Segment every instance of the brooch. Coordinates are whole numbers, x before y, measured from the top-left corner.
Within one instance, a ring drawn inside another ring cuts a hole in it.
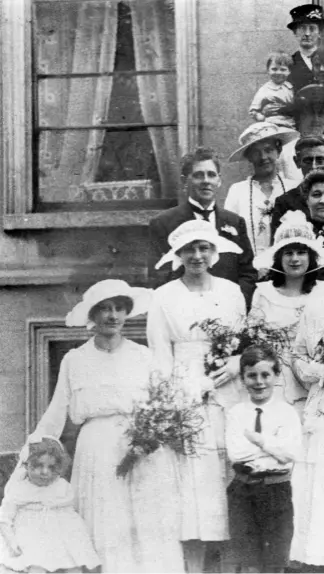
[[[234,236],[237,236],[238,234],[237,230],[233,227],[228,225],[226,225],[222,227],[221,230]]]

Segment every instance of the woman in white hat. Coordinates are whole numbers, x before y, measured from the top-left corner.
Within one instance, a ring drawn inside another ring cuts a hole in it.
[[[164,380],[172,378],[184,389],[185,393],[203,405],[203,414],[206,424],[201,440],[204,451],[200,457],[182,457],[178,459],[170,450],[169,454],[179,472],[179,497],[174,502],[175,513],[180,517],[175,534],[183,543],[185,560],[189,572],[202,572],[207,541],[220,542],[229,539],[227,513],[226,489],[227,483],[224,453],[224,410],[240,400],[240,383],[235,378],[238,373],[238,357],[230,358],[227,364],[218,370],[214,380],[206,376],[204,370],[204,356],[210,347],[206,335],[198,328],[191,329],[192,325],[207,318],[218,319],[223,325],[238,329],[245,314],[245,302],[239,287],[230,281],[212,276],[207,270],[218,261],[218,252],[239,252],[239,247],[232,242],[219,236],[215,228],[208,222],[201,220],[192,220],[182,224],[170,234],[168,239],[171,249],[160,261],[157,267],[172,261],[173,270],[183,266],[183,273],[181,277],[158,288],[154,293],[148,316],[147,332],[149,345],[153,352],[153,365]],[[161,483],[161,489],[168,487]]]
[[[85,326],[92,331],[93,336],[83,345],[68,352],[63,359],[53,399],[37,427],[36,433],[46,433],[60,438],[68,413],[74,423],[82,426],[78,437],[72,472],[72,482],[76,495],[77,510],[84,519],[102,564],[102,572],[181,572],[182,558],[180,550],[177,557],[170,544],[163,546],[163,540],[154,540],[155,526],[159,518],[144,512],[150,509],[150,490],[146,492],[141,483],[150,467],[146,461],[146,471],[139,468],[130,479],[116,478],[116,468],[126,453],[128,446],[125,430],[127,426],[127,415],[132,412],[134,400],[145,398],[145,389],[148,381],[151,356],[147,347],[126,339],[121,332],[127,319],[148,311],[151,291],[141,288],[132,288],[124,281],[111,279],[96,283],[84,293],[82,301],[75,306],[66,318],[67,326]],[[146,524],[151,528],[156,556],[150,561],[150,542],[147,538],[149,529]]]
[[[270,221],[275,199],[292,188],[297,187],[298,183],[294,180],[286,179],[279,173],[277,163],[282,150],[282,146],[293,140],[298,136],[298,132],[291,129],[280,127],[270,122],[258,122],[248,127],[239,137],[240,147],[230,156],[229,161],[234,162],[247,160],[252,164],[254,173],[245,180],[232,185],[229,190],[224,207],[236,213],[245,219],[249,238],[255,255],[259,254],[270,245]]]
[[[257,269],[270,270],[269,281],[259,283],[253,297],[250,315],[259,317],[273,326],[287,328],[287,348],[281,375],[276,393],[295,407],[301,416],[307,396],[307,391],[296,378],[291,369],[291,350],[293,346],[301,314],[306,303],[321,293],[324,295],[324,288],[322,282],[317,282],[317,268],[324,264],[324,252],[321,241],[316,239],[312,224],[307,221],[305,214],[300,211],[288,211],[281,219],[282,223],[277,229],[274,239],[274,245],[255,258],[253,264]]]

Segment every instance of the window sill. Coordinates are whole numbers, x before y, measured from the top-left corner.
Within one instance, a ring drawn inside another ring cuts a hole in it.
[[[161,209],[140,209],[136,210],[93,211],[75,212],[30,213],[24,214],[7,214],[3,216],[3,227],[5,231],[43,229],[89,228],[94,227],[117,227],[140,226],[147,226],[150,220],[161,212]]]

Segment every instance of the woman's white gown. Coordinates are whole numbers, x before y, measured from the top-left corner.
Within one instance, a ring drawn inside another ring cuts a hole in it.
[[[169,461],[153,454],[138,463],[132,473],[124,479],[116,477],[116,468],[126,452],[128,447],[125,432],[134,401],[145,399],[151,358],[149,349],[125,338],[117,349],[110,353],[97,349],[92,338],[82,346],[67,353],[62,361],[58,381],[53,400],[37,427],[37,431],[60,437],[68,413],[74,423],[82,425],[77,442],[72,475],[72,484],[75,491],[78,511],[84,519],[97,552],[102,562],[102,571],[131,573],[154,572],[183,572],[183,562],[181,545],[172,534],[173,525],[169,521],[169,500],[162,498],[158,480],[165,478],[172,496],[177,485],[170,478],[173,474],[169,467]]]
[[[147,329],[149,345],[153,352],[153,368],[166,380],[173,379],[176,385],[181,385],[187,396],[200,402],[205,427],[202,433],[202,443],[199,457],[178,456],[164,448],[163,453],[174,466],[180,495],[174,499],[174,515],[178,523],[178,540],[198,539],[205,541],[221,541],[229,538],[228,528],[226,490],[227,482],[227,473],[224,446],[224,411],[240,400],[242,392],[239,378],[213,391],[213,381],[204,374],[204,356],[209,348],[209,343],[204,333],[198,328],[191,329],[192,325],[207,318],[219,318],[221,323],[233,328],[239,326],[245,314],[245,304],[243,296],[237,285],[224,279],[211,277],[211,290],[199,293],[190,291],[179,278],[159,288],[155,291],[149,312]],[[202,395],[209,390],[209,399],[207,405],[202,404]],[[161,489],[164,489],[168,497],[168,486],[160,482]]]

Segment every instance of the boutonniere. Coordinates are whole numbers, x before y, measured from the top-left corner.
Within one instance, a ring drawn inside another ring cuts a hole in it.
[[[238,231],[232,226],[228,225],[226,225],[222,227],[221,230],[234,236],[236,236],[238,235]]]
[[[265,220],[271,218],[273,212],[274,206],[269,200],[265,200],[264,202],[264,206],[258,208],[260,212],[259,231],[259,233],[262,233],[267,227]]]

